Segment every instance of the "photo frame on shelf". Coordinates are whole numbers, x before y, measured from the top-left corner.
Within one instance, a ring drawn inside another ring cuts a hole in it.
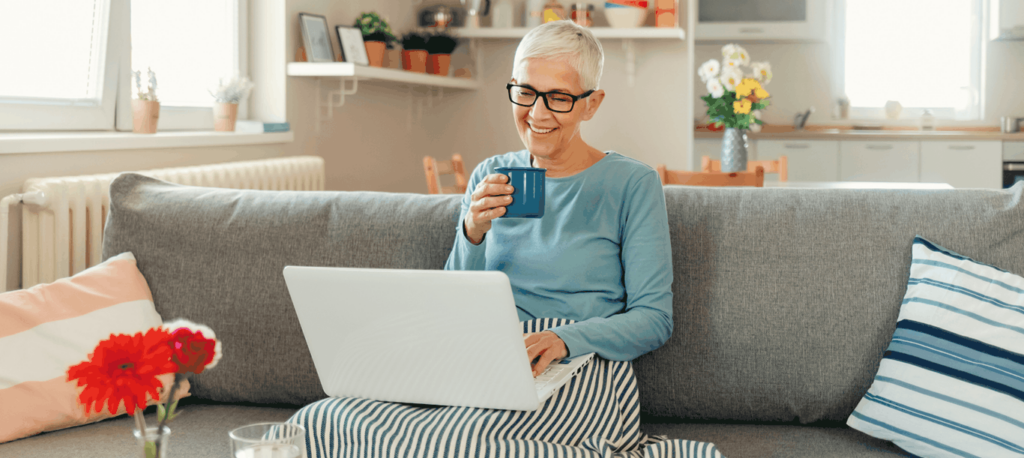
[[[327,21],[324,16],[307,13],[299,13],[299,20],[308,63],[309,62],[335,62],[335,57],[330,35]]]
[[[348,62],[360,65],[369,65],[369,60],[363,40],[362,32],[359,28],[340,26],[336,26],[336,31],[341,48],[342,60]]]

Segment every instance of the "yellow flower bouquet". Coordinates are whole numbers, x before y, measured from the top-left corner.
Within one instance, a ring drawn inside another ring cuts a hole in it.
[[[763,123],[760,118],[762,110],[768,106],[770,94],[763,88],[773,79],[769,62],[751,62],[746,50],[736,44],[728,44],[722,48],[723,58],[722,62],[712,59],[701,65],[698,73],[710,93],[700,98],[707,104],[707,113],[711,120],[708,127],[712,130],[721,130],[725,128],[748,129],[757,133]],[[742,68],[750,66],[750,72],[744,72]]]

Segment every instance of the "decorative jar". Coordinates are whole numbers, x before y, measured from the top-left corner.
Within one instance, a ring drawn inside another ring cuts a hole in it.
[[[238,103],[223,103],[215,102],[213,106],[214,124],[214,130],[222,132],[234,132],[237,118],[238,107]]]
[[[726,128],[724,132],[721,155],[721,171],[726,173],[743,172],[747,170],[747,137],[745,129],[730,128]]]

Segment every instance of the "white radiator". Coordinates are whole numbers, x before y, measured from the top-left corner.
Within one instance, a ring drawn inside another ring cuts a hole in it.
[[[109,205],[109,184],[119,173],[96,175],[32,179],[25,181],[22,194],[0,198],[0,293],[7,290],[8,211],[11,204],[24,203],[22,214],[22,287],[26,288],[72,275],[101,262],[103,230]],[[320,157],[299,156],[294,157],[142,171],[138,173],[165,181],[186,185],[243,189],[276,190],[323,190],[325,178],[324,160]]]

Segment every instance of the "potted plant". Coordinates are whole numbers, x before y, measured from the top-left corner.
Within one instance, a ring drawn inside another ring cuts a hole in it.
[[[214,120],[214,131],[230,132],[234,131],[237,117],[238,105],[241,100],[246,98],[254,85],[247,77],[240,78],[233,77],[225,83],[224,77],[220,79],[216,91],[208,90],[212,96],[216,99],[213,106]]]
[[[385,50],[393,48],[393,43],[397,40],[392,31],[388,23],[376,12],[368,12],[360,15],[356,21],[355,26],[360,28],[362,34],[370,65],[376,67],[382,67],[384,58]]]
[[[426,65],[428,57],[427,44],[429,38],[429,34],[414,32],[409,32],[403,36],[401,41],[403,49],[402,56],[403,68],[410,71],[426,73]]]
[[[762,87],[772,80],[772,72],[769,62],[751,62],[746,50],[735,44],[727,44],[722,48],[723,58],[722,62],[712,59],[704,63],[699,69],[698,73],[710,93],[700,98],[707,104],[707,113],[711,120],[709,130],[725,130],[722,146],[722,172],[746,171],[747,167],[746,131],[759,132],[762,124],[761,113],[768,105],[770,94]],[[750,66],[750,72],[745,72],[742,68]]]
[[[447,76],[451,59],[451,54],[457,46],[456,37],[442,30],[431,35],[427,42],[427,49],[429,53],[429,57],[427,65],[427,72],[436,75]]]
[[[133,127],[133,132],[138,133],[147,133],[151,134],[156,132],[158,123],[160,104],[155,92],[157,84],[155,73],[147,67],[149,84],[145,92],[142,90],[141,71],[133,71],[136,88],[136,97],[132,99]]]

